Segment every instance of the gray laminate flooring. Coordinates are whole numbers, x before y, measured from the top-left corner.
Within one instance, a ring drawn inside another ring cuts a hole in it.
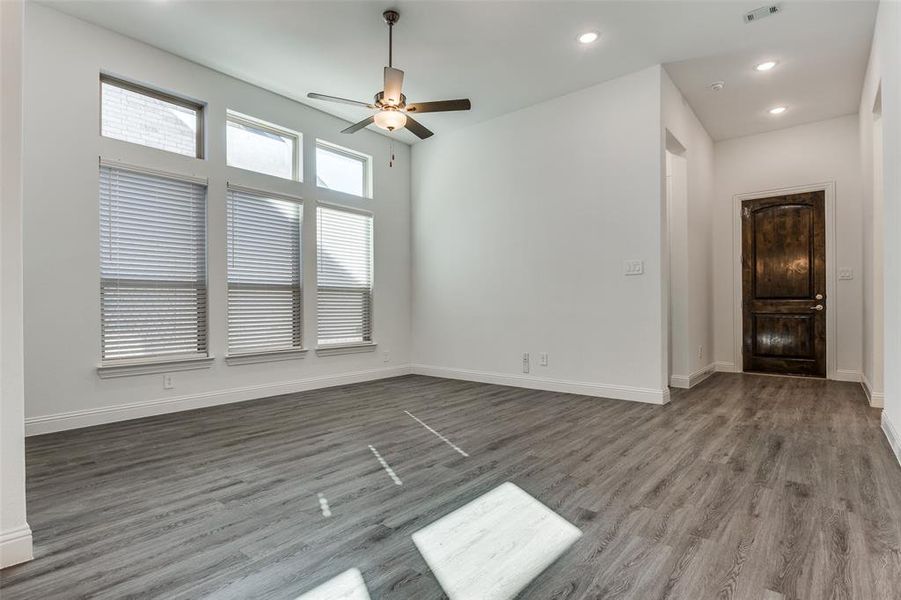
[[[217,598],[292,599],[349,568],[359,568],[374,600],[442,598],[443,592],[410,539],[412,533],[506,481],[513,482],[582,530],[582,537],[522,593],[521,598],[738,599],[769,600],[848,598],[875,600],[901,598],[901,471],[879,429],[879,411],[868,407],[859,385],[818,380],[719,374],[690,391],[678,392],[666,407],[415,376],[302,393],[31,438],[27,440],[28,511],[35,542],[35,560],[0,573],[3,600],[69,598]],[[407,410],[468,454],[468,458],[403,412]],[[403,484],[395,483],[368,446],[373,446]],[[324,518],[319,493],[333,514]]]

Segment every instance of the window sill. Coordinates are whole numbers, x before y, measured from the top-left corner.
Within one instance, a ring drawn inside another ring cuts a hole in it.
[[[377,346],[376,342],[366,342],[362,343],[344,344],[336,345],[320,346],[316,348],[316,352],[317,356],[331,356],[356,353],[374,352]]]
[[[215,359],[211,356],[170,359],[156,359],[110,362],[99,364],[97,368],[98,376],[103,379],[120,377],[204,369],[211,367]]]
[[[301,359],[305,357],[308,351],[306,348],[292,348],[294,349],[267,351],[251,352],[239,354],[229,355],[225,357],[226,364],[234,366],[239,365],[254,364],[258,363]]]

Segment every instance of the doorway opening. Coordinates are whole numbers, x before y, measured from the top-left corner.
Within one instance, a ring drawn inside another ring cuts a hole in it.
[[[871,207],[865,207],[864,218],[864,239],[870,241],[870,247],[865,249],[871,260],[865,261],[864,282],[864,331],[872,334],[865,337],[863,352],[863,382],[869,398],[880,405],[883,394],[884,366],[883,362],[884,324],[884,266],[883,262],[884,244],[884,201],[882,93],[881,83],[876,92],[872,113],[871,131],[872,137],[872,157],[871,161],[872,181]]]
[[[687,313],[688,231],[688,169],[686,149],[671,132],[667,129],[665,158],[666,176],[665,199],[667,250],[667,259],[665,264],[667,273],[668,308],[667,319],[667,345],[666,380],[669,385],[674,385],[674,375],[690,373],[683,347],[686,345],[687,328],[686,317]],[[675,378],[687,380],[687,375]],[[676,387],[687,387],[683,384]]]

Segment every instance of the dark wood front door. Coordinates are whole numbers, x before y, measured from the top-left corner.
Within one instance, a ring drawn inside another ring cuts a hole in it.
[[[824,191],[743,201],[742,212],[743,366],[745,371],[826,377],[826,313],[828,309],[826,294],[825,211]]]

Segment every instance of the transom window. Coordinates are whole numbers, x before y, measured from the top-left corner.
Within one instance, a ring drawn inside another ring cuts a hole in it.
[[[227,115],[227,162],[229,166],[292,180],[301,180],[300,157],[300,134],[267,122],[229,111]]]
[[[317,140],[316,149],[316,168],[317,186],[361,197],[371,197],[370,189],[371,171],[371,157],[321,140]]]
[[[197,158],[203,158],[203,107],[199,104],[134,84],[103,75],[100,80],[101,90],[101,132],[103,136]]]

